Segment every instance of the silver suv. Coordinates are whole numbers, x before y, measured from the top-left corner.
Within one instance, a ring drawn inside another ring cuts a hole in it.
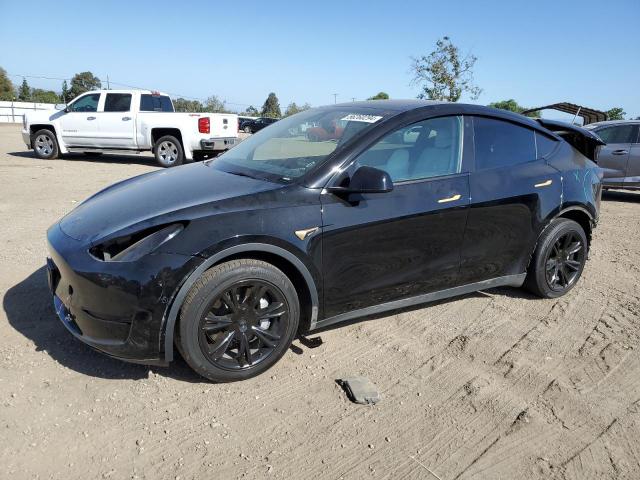
[[[618,188],[640,190],[640,120],[621,120],[619,121],[607,121],[590,124],[584,127],[595,132],[607,144],[602,146],[598,158],[598,164],[604,171],[603,188]]]

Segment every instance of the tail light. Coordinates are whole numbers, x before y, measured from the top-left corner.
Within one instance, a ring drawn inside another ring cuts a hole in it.
[[[203,117],[198,119],[198,129],[200,133],[210,134],[210,118],[208,117]]]

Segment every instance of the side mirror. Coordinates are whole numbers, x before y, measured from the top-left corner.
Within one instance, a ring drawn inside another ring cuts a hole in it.
[[[55,104],[54,107],[54,109],[59,111],[68,109],[66,104]]]
[[[333,193],[384,193],[393,190],[393,183],[389,174],[385,171],[369,166],[361,166],[353,174],[347,186],[341,186],[329,187],[327,190]]]

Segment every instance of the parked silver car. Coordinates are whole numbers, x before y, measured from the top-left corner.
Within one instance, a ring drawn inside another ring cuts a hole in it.
[[[607,144],[602,146],[598,158],[598,165],[604,170],[603,188],[618,188],[640,190],[640,120],[621,120],[619,121],[607,121],[590,124],[584,127],[595,132]]]

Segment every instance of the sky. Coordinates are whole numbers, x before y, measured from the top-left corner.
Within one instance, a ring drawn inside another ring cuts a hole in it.
[[[178,96],[203,99],[213,94],[226,101],[228,108],[242,110],[250,104],[260,108],[270,91],[276,93],[283,109],[290,101],[317,106],[342,101],[361,100],[385,90],[393,98],[415,98],[420,88],[411,83],[411,58],[430,53],[439,37],[448,36],[464,52],[478,57],[474,71],[475,83],[484,91],[474,103],[484,104],[511,98],[528,107],[566,101],[604,110],[621,106],[633,118],[640,116],[640,64],[638,60],[640,0],[594,1],[590,0],[482,1],[300,1],[261,1],[245,0],[234,2],[196,1],[59,1],[53,2],[0,0],[0,63],[17,85],[24,75],[68,79],[78,72],[89,70],[105,81],[108,75],[112,88],[122,88],[122,84],[160,90]],[[60,90],[62,81],[26,77],[32,87]]]

